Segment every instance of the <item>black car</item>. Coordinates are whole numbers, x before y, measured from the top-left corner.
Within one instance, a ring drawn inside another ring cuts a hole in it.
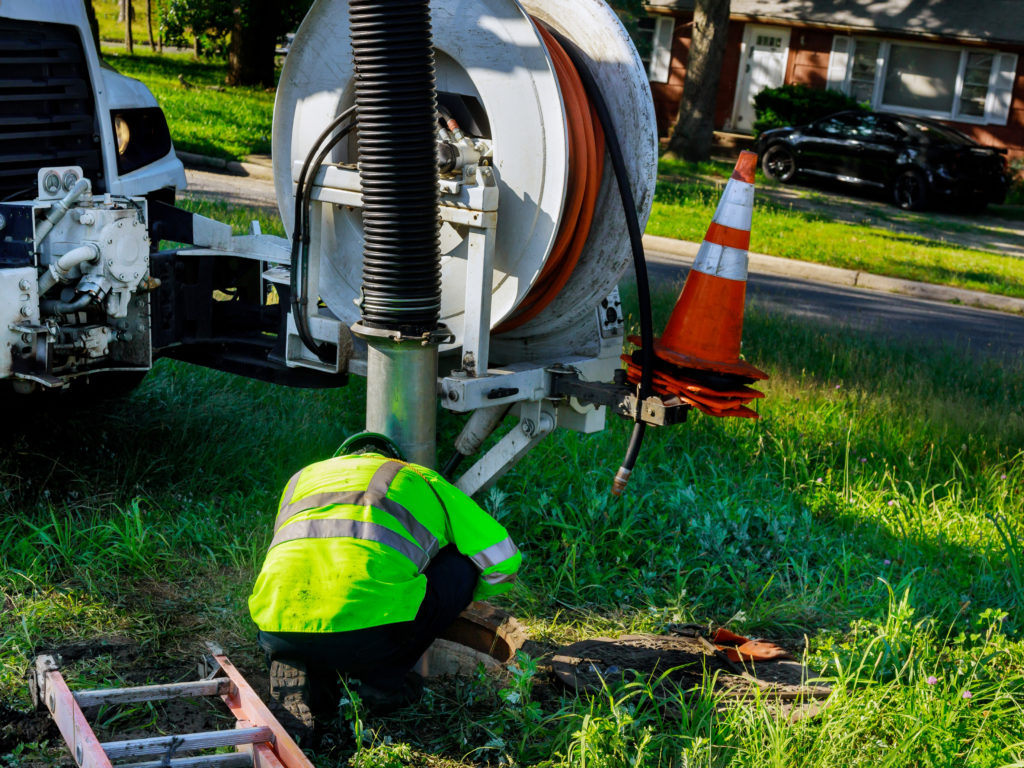
[[[989,203],[1001,203],[1005,197],[1009,181],[1005,151],[981,146],[960,132],[935,121],[902,115],[849,111],[831,115],[804,126],[771,129],[759,134],[757,146],[763,172],[768,177],[788,182],[799,176],[840,181],[871,189],[887,191],[899,208],[919,210],[942,200],[955,200],[971,210],[981,210]]]

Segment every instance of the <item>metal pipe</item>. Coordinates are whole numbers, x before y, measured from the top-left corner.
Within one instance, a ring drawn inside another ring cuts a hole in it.
[[[436,460],[436,410],[438,322],[440,315],[441,291],[439,196],[436,145],[436,89],[429,0],[349,0],[349,12],[352,48],[355,67],[355,101],[358,111],[358,161],[363,201],[363,280],[360,303],[361,322],[352,330],[368,340],[366,427],[391,437],[411,461],[432,467]]]
[[[420,344],[408,341],[400,342],[377,337],[368,340],[366,422],[366,430],[383,433],[394,440],[409,461],[429,467],[435,466],[437,363],[437,347],[434,343]]]
[[[67,213],[71,206],[75,204],[82,196],[91,190],[91,182],[87,179],[80,179],[65,197],[54,202],[43,220],[36,229],[36,248],[47,237],[53,228]]]
[[[70,277],[70,270],[82,264],[99,259],[101,255],[99,247],[93,243],[87,243],[69,251],[50,264],[49,268],[39,277],[38,286],[38,295],[41,297],[59,282],[68,282]]]

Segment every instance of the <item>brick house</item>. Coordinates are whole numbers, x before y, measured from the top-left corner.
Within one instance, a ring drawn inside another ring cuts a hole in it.
[[[966,133],[981,144],[1007,148],[1011,160],[1024,161],[1024,55],[1024,0],[732,0],[727,46],[722,68],[714,121],[717,129],[751,134],[754,117],[752,97],[763,88],[795,83],[838,90],[870,103],[873,109],[935,118]],[[675,120],[682,91],[691,36],[694,0],[647,0],[648,17],[640,23],[651,43],[647,62],[660,133],[666,136]]]

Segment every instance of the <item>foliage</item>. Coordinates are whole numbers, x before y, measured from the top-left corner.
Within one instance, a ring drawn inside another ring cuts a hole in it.
[[[1016,205],[1024,205],[1024,159],[1018,158],[1010,164],[1011,183],[1007,193],[1006,203]]]
[[[793,84],[772,88],[765,88],[754,97],[756,119],[753,126],[756,133],[777,127],[802,125],[839,111],[866,108],[854,99],[838,91],[813,88],[803,84]]]
[[[195,49],[200,55],[207,56],[222,55],[230,32],[234,22],[234,0],[168,0],[160,11],[160,35],[164,43],[171,46],[190,47],[189,35],[195,40]]]
[[[652,42],[649,34],[644,33],[639,26],[639,20],[647,16],[642,0],[612,0],[609,4],[622,22],[642,58],[650,55]]]

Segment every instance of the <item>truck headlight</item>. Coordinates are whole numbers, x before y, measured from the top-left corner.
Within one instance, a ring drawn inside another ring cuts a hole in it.
[[[115,110],[110,113],[117,146],[117,168],[119,173],[124,174],[140,168],[165,156],[172,150],[172,144],[166,120],[161,109],[155,107]]]

